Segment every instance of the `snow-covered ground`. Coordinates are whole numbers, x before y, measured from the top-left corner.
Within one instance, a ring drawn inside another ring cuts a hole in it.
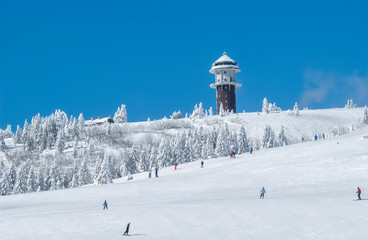
[[[368,140],[362,138],[368,135],[368,128],[366,127],[346,135],[270,149],[264,149],[251,154],[238,155],[236,159],[220,158],[205,161],[203,169],[198,161],[179,166],[175,172],[172,167],[163,169],[159,172],[159,178],[147,179],[147,173],[136,174],[131,182],[118,178],[114,184],[95,186],[91,185],[73,189],[4,196],[0,197],[0,240],[17,239],[89,239],[121,239],[127,223],[131,222],[131,237],[135,239],[273,239],[350,239],[368,239],[368,200],[354,201],[357,186],[361,187],[363,200],[368,198]],[[267,192],[265,199],[258,199],[259,191],[264,186]],[[105,199],[109,205],[109,210],[102,210],[102,204]]]

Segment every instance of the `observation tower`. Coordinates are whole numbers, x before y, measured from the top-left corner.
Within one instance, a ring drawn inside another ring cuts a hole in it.
[[[224,52],[222,56],[212,64],[212,68],[208,71],[215,75],[215,83],[211,84],[210,87],[216,89],[217,110],[217,114],[221,113],[220,112],[220,107],[222,102],[223,110],[236,113],[236,100],[235,89],[242,86],[240,85],[242,84],[236,83],[235,78],[235,74],[241,71],[238,66],[237,62],[232,59]]]

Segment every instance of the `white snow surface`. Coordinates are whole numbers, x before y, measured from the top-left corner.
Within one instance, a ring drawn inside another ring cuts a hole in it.
[[[0,197],[0,240],[21,239],[90,239],[121,239],[127,223],[131,221],[130,238],[137,239],[265,239],[335,239],[368,239],[368,200],[355,201],[357,185],[362,189],[362,199],[368,199],[368,141],[362,138],[368,135],[368,128],[364,127],[346,135],[328,138],[324,140],[312,141],[271,149],[263,149],[254,153],[238,155],[235,159],[223,158],[205,160],[204,168],[200,168],[200,161],[179,165],[176,171],[171,167],[160,170],[158,178],[147,179],[147,173],[135,174],[133,180],[117,179],[114,184],[95,186],[91,185],[73,189],[4,196]],[[265,199],[258,199],[259,193],[263,186],[267,190]],[[101,210],[104,199],[109,203],[109,210]]]

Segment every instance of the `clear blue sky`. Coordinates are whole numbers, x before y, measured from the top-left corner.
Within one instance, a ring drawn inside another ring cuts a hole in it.
[[[215,91],[208,86],[214,81],[214,76],[208,72],[212,63],[225,52],[238,63],[243,72],[237,73],[237,81],[244,85],[237,92],[237,110],[251,112],[260,111],[263,97],[285,110],[292,108],[296,100],[300,103],[300,107],[319,108],[343,107],[348,97],[352,98],[360,106],[368,105],[368,1],[153,1],[7,1],[1,0],[0,16],[0,128],[5,128],[7,124],[23,126],[24,121],[39,113],[44,116],[53,113],[55,109],[61,109],[69,115],[77,116],[82,112],[86,118],[112,115],[121,104],[127,105],[128,121],[142,121],[170,116],[173,111],[191,112],[196,103],[203,102],[204,108],[215,107]]]

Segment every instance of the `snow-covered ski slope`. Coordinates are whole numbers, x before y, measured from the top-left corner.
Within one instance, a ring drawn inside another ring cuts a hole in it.
[[[368,197],[368,141],[362,138],[368,135],[368,128],[366,127],[345,135],[331,138],[258,151],[253,154],[238,155],[236,159],[220,158],[205,161],[203,169],[198,161],[179,166],[175,172],[172,167],[160,170],[158,178],[148,179],[146,173],[134,175],[134,180],[117,179],[114,184],[98,186],[86,186],[79,188],[0,197],[0,240],[17,239],[76,239],[80,240],[121,239],[127,223],[131,222],[131,239],[158,239],[162,240],[183,239],[307,239],[368,239],[368,201],[352,201],[357,198],[355,193],[357,186],[361,187],[363,199]],[[267,192],[264,200],[258,198],[259,192],[264,185]],[[104,199],[109,203],[109,210],[102,210]]]
[[[320,138],[324,133],[327,137],[341,135],[352,131],[361,126],[363,116],[364,108],[353,108],[349,109],[341,108],[333,108],[329,109],[307,110],[300,110],[300,116],[290,116],[287,111],[267,114],[250,112],[251,113],[238,113],[223,117],[217,116],[206,117],[201,119],[175,119],[177,120],[164,119],[148,122],[139,122],[129,123],[123,127],[130,128],[126,137],[136,143],[144,141],[148,133],[159,143],[164,133],[174,135],[181,129],[192,129],[202,127],[207,131],[211,131],[213,127],[218,127],[226,123],[231,131],[238,132],[241,126],[244,126],[248,138],[252,141],[255,139],[261,140],[264,133],[264,128],[266,124],[270,125],[275,134],[279,134],[281,127],[285,127],[285,134],[288,139],[289,143],[293,143],[300,142],[302,137],[307,141],[314,139],[316,133]]]

